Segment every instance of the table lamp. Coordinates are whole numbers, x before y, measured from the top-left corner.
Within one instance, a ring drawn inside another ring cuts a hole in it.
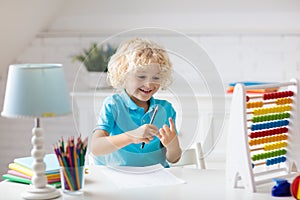
[[[4,102],[2,116],[10,118],[17,118],[30,117],[34,118],[35,124],[34,128],[32,130],[32,138],[31,142],[33,146],[31,153],[34,160],[32,167],[33,172],[32,181],[32,188],[21,195],[26,199],[52,199],[60,196],[60,192],[54,187],[47,184],[47,179],[45,175],[46,164],[43,161],[45,153],[43,146],[44,141],[43,130],[40,126],[40,118],[47,117],[54,117],[67,114],[71,112],[71,109],[64,76],[64,72],[61,64],[17,64],[15,65],[10,65],[8,73],[6,89]]]

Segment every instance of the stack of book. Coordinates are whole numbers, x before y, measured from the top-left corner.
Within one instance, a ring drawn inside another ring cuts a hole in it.
[[[33,176],[32,165],[33,161],[34,161],[33,157],[21,157],[23,158],[18,158],[14,159],[14,162],[9,164],[7,173],[2,176],[2,179],[14,182],[22,183],[27,184],[31,184],[31,177]],[[44,162],[46,163],[46,167],[45,174],[47,178],[48,182],[48,184],[52,185],[58,188],[61,187],[60,172],[60,167],[57,158],[55,154],[46,154],[44,158]]]
[[[244,82],[236,82],[230,83],[228,89],[227,88],[227,93],[233,93],[235,85],[238,83],[244,84],[246,86],[252,86],[266,84],[274,84],[274,82],[251,82],[248,81]],[[262,93],[273,92],[277,92],[278,90],[278,88],[267,88],[265,89],[249,89],[245,92],[250,93]]]

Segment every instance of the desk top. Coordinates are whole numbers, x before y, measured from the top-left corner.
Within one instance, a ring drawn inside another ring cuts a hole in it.
[[[235,199],[252,200],[259,200],[278,199],[283,200],[294,199],[291,197],[284,197],[276,198],[271,196],[271,189],[275,183],[258,187],[258,193],[252,193],[242,188],[235,189],[226,187],[225,178],[225,170],[211,170],[209,169],[203,170],[188,168],[172,167],[174,168],[167,169],[176,176],[186,181],[187,183],[183,184],[164,186],[157,186],[129,189],[117,189],[111,180],[104,175],[101,170],[101,166],[89,166],[89,174],[86,175],[84,191],[84,194],[80,196],[72,196],[64,194],[58,200],[67,199],[85,199],[92,200],[96,199],[115,200],[136,200],[134,199],[143,200],[162,200],[171,199],[178,200],[182,199],[186,200],[213,199],[226,199],[231,200]],[[5,199],[22,199],[21,194],[29,189],[31,186],[3,181],[0,184],[0,192],[1,196],[0,199],[5,196]]]

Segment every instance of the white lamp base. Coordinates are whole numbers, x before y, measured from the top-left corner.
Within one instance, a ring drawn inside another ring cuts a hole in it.
[[[32,130],[32,135],[33,133],[32,140],[33,148],[31,152],[31,154],[34,159],[32,166],[33,174],[32,179],[31,177],[32,184],[32,188],[26,192],[22,194],[22,197],[26,199],[39,200],[52,199],[61,196],[61,193],[53,186],[47,184],[47,179],[44,173],[45,173],[46,165],[43,160],[45,154],[45,150],[43,148],[44,139],[43,136],[43,130],[40,126],[39,122],[39,118],[35,118],[35,126]]]
[[[43,188],[33,188],[30,190],[22,194],[22,196],[24,199],[41,200],[48,199],[52,199],[61,196],[61,193],[54,187],[49,185],[45,185],[47,186]]]

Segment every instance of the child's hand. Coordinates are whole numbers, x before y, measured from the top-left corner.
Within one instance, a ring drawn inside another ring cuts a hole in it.
[[[136,129],[125,133],[131,137],[133,143],[135,143],[135,144],[143,142],[148,143],[154,138],[154,136],[160,137],[159,132],[158,134],[158,129],[155,125],[149,124],[144,124]]]
[[[166,125],[165,125],[159,130],[160,136],[160,140],[163,145],[167,148],[170,143],[171,145],[171,143],[174,139],[177,140],[176,129],[175,130],[175,125],[172,119],[173,118],[169,118],[170,128]]]

